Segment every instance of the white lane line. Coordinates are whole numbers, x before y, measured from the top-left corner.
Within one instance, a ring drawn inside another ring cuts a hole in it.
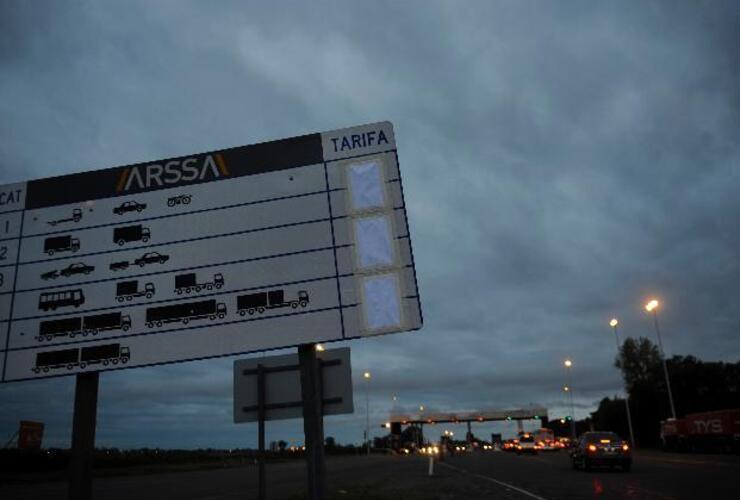
[[[516,491],[531,498],[538,500],[546,500],[546,499],[528,491],[505,482],[495,479],[491,477],[479,474],[473,473],[461,468],[453,466],[449,464],[443,462],[439,462],[438,465],[447,467],[454,470],[462,473],[471,475],[478,478],[483,479]]]

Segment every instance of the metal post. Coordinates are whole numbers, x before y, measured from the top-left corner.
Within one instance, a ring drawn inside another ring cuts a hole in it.
[[[265,405],[265,379],[264,366],[258,363],[257,370],[258,396],[258,488],[258,500],[266,500],[266,481],[265,458],[265,420],[266,416]]]
[[[92,469],[95,440],[97,405],[99,378],[98,372],[78,373],[76,379],[72,436],[71,457],[69,469],[68,500],[90,500],[92,496]]]
[[[634,436],[632,423],[631,414],[629,403],[629,394],[626,386],[625,388],[625,404],[627,416],[629,433],[630,435],[630,444],[634,450],[636,447]],[[617,353],[621,358],[621,353],[618,332],[616,324],[613,328],[615,335],[616,345],[617,349]]]
[[[308,485],[308,500],[323,500],[326,488],[323,424],[322,393],[319,364],[316,355],[315,347],[312,343],[299,346],[299,360],[301,376],[301,388],[303,404],[303,416],[307,463]]]
[[[367,455],[370,456],[370,439],[369,428],[370,430],[369,423],[369,380],[370,379],[366,378],[366,424],[365,437],[367,445]]]
[[[571,411],[571,436],[574,441],[577,437],[576,428],[575,418],[574,411],[574,404],[573,393],[572,380],[571,367],[566,367],[567,375],[568,392],[569,392]]]
[[[466,437],[469,444],[472,444],[472,437],[471,422],[469,419],[467,422],[467,435]]]
[[[665,354],[663,349],[660,331],[658,323],[657,310],[653,309],[654,322],[658,340],[661,355],[663,364],[664,375],[666,380],[667,388],[669,399],[671,414],[673,419],[676,420],[676,414],[672,392],[670,382]]]

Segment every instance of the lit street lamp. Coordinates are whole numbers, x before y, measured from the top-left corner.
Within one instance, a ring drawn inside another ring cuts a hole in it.
[[[366,421],[365,438],[367,445],[367,455],[370,455],[370,447],[369,424],[369,382],[371,375],[369,371],[365,371],[363,376],[366,381]]]
[[[665,354],[663,349],[661,335],[658,322],[657,311],[660,302],[652,298],[645,306],[646,312],[652,312],[654,320],[654,324],[658,340],[659,347],[662,360],[664,375],[665,376],[670,407],[672,418],[676,420],[676,415],[672,392],[667,366]]]
[[[567,378],[567,384],[564,388],[565,392],[569,393],[570,397],[571,415],[571,434],[573,439],[576,440],[576,432],[574,410],[574,403],[572,387],[572,380],[571,369],[573,364],[571,359],[566,359],[564,362]]]
[[[630,436],[630,445],[635,449],[635,443],[633,431],[631,415],[629,403],[629,394],[625,387],[625,404],[627,416],[629,432]],[[612,318],[609,324],[612,328],[615,334],[615,337],[618,357],[621,355],[620,351],[620,347],[617,328],[619,322],[616,318]]]

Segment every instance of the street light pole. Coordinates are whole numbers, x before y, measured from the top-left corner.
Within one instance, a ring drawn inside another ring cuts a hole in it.
[[[574,441],[576,438],[576,431],[574,411],[574,403],[572,385],[572,376],[571,374],[572,362],[569,358],[564,361],[564,365],[566,369],[567,381],[566,391],[569,392],[570,397],[571,415],[571,436]]]
[[[625,386],[625,403],[628,425],[629,432],[630,436],[630,445],[635,449],[635,442],[632,423],[631,414],[629,403],[629,394]],[[610,322],[610,326],[612,327],[615,334],[615,338],[618,356],[621,356],[619,339],[618,334],[617,328],[619,323],[617,319],[613,318]]]
[[[369,381],[371,377],[370,372],[366,371],[363,375],[366,382],[366,421],[365,438],[367,445],[367,455],[370,456],[370,447],[369,424]]]
[[[657,309],[659,305],[659,301],[652,299],[654,300],[649,301],[645,308],[648,312],[652,312],[656,332],[662,361],[664,374],[666,382],[672,419],[676,420],[676,413],[674,403],[665,354],[663,349],[661,335],[657,315]]]

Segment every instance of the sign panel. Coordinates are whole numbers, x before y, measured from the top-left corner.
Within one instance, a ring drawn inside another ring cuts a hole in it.
[[[266,406],[265,420],[276,420],[296,418],[302,418],[303,407],[298,353],[234,361],[234,423],[258,421],[258,366],[265,368],[265,387],[264,402]],[[353,401],[350,354],[350,348],[347,347],[316,352],[322,375],[323,415],[347,414],[354,412]]]
[[[0,370],[3,382],[100,370],[161,364],[419,329],[422,317],[393,128],[389,121],[363,126],[146,163],[0,186]]]

